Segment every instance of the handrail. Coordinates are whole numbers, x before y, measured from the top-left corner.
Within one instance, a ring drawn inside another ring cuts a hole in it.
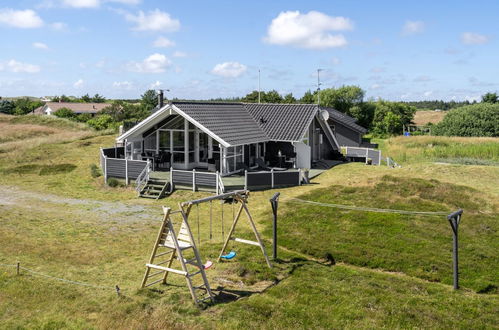
[[[136,187],[135,189],[139,194],[147,182],[149,178],[150,168],[150,163],[148,160],[146,165],[139,175],[136,180]]]
[[[225,189],[223,182],[222,177],[220,174],[221,173],[215,173],[217,174],[217,178],[219,187],[219,189],[222,193],[226,190]]]

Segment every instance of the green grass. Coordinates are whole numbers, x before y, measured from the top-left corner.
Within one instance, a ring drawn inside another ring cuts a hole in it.
[[[14,130],[25,125],[37,126],[37,132],[48,126],[62,125],[43,136],[26,134],[0,143],[0,263],[12,264],[19,260],[22,266],[53,276],[109,287],[105,290],[69,284],[23,272],[16,277],[14,267],[0,267],[0,328],[79,329],[152,328],[372,328],[376,327],[493,328],[498,324],[497,238],[499,198],[499,174],[495,166],[438,165],[422,154],[425,146],[405,146],[405,140],[390,139],[384,145],[388,150],[406,152],[407,160],[400,169],[352,164],[341,165],[323,173],[309,185],[278,190],[283,194],[279,210],[280,261],[268,270],[257,247],[232,244],[228,247],[237,251],[237,257],[229,262],[217,263],[207,272],[212,288],[223,293],[216,305],[206,309],[194,308],[183,278],[172,276],[170,286],[155,286],[153,290],[138,290],[162,214],[161,206],[177,207],[177,203],[210,194],[179,191],[160,201],[138,199],[132,187],[107,188],[93,165],[98,163],[99,147],[112,145],[115,137],[72,126],[65,121],[43,122],[45,118],[0,116],[0,120]],[[330,203],[411,210],[450,211],[462,206],[465,210],[460,232],[462,290],[454,293],[451,288],[451,242],[450,227],[444,218],[412,217],[399,215],[343,211],[291,203],[289,196]],[[222,204],[213,203],[212,240],[210,236],[210,203],[192,209],[190,221],[195,236],[200,236],[202,260],[216,260],[222,244],[221,221]],[[251,192],[249,207],[270,253],[271,219],[269,199],[275,191]],[[254,239],[247,222],[243,218],[236,237]],[[224,205],[224,230],[227,235],[232,213],[231,205]],[[326,265],[325,254],[331,254],[339,263],[335,266]],[[117,283],[124,294],[118,299],[114,290]],[[455,143],[453,138],[442,138],[441,143]],[[474,140],[470,145],[491,142]]]
[[[396,137],[385,141],[381,141],[380,145],[385,154],[393,158],[398,162],[443,161],[448,159],[455,163],[479,165],[493,165],[497,166],[499,163],[499,138],[476,138],[454,137],[412,136],[414,137]]]
[[[430,281],[442,282],[448,284],[452,283],[451,245],[452,239],[451,229],[445,216],[421,216],[341,210],[333,208],[288,202],[282,206],[283,220],[279,233],[281,244],[289,248],[320,258],[330,254],[338,261],[360,266],[401,272]],[[480,192],[468,187],[442,183],[436,180],[406,179],[389,176],[385,176],[372,186],[362,187],[352,187],[332,186],[317,189],[299,198],[326,203],[334,203],[359,206],[420,211],[450,211],[462,207],[465,211],[460,228],[460,241],[462,285],[479,292],[489,292],[498,293],[499,284],[495,275],[499,272],[499,260],[496,253],[499,249],[499,243],[495,229],[497,217],[495,206],[489,204],[479,197]]]

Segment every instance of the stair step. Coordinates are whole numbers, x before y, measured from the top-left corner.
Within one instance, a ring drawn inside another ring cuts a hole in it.
[[[141,194],[140,197],[144,198],[157,199],[157,196],[145,195]]]

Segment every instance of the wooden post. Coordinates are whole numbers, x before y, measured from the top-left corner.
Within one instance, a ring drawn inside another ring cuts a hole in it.
[[[127,186],[129,184],[128,169],[128,161],[125,157],[125,182]]]
[[[454,290],[459,289],[459,279],[458,256],[458,229],[461,217],[463,210],[461,209],[447,216],[447,218],[451,226],[453,234],[453,286]]]
[[[19,275],[20,275],[20,262],[17,262],[16,267],[16,274]]]
[[[280,193],[278,192],[274,194],[274,195],[270,200],[271,205],[273,214],[273,259],[276,260],[277,258],[277,216],[278,204]]]
[[[194,193],[196,190],[196,182],[195,175],[196,171],[194,168],[192,172],[193,173],[192,180],[192,187],[193,185],[192,189]]]
[[[244,172],[245,174],[244,189],[245,190],[247,190],[248,189],[247,182],[248,173],[246,169]]]
[[[219,173],[220,172],[216,171],[216,193],[218,196],[219,192],[219,179],[220,181]]]
[[[104,155],[104,182],[106,186],[107,184],[107,177],[108,179],[107,172],[107,156]]]

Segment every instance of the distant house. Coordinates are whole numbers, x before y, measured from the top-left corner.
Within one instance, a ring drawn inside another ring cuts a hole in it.
[[[39,107],[34,110],[34,114],[45,115],[52,115],[56,111],[62,108],[67,108],[72,110],[76,114],[82,114],[87,113],[93,116],[100,111],[106,107],[112,105],[109,103],[84,103],[62,102],[46,102],[43,106]]]

